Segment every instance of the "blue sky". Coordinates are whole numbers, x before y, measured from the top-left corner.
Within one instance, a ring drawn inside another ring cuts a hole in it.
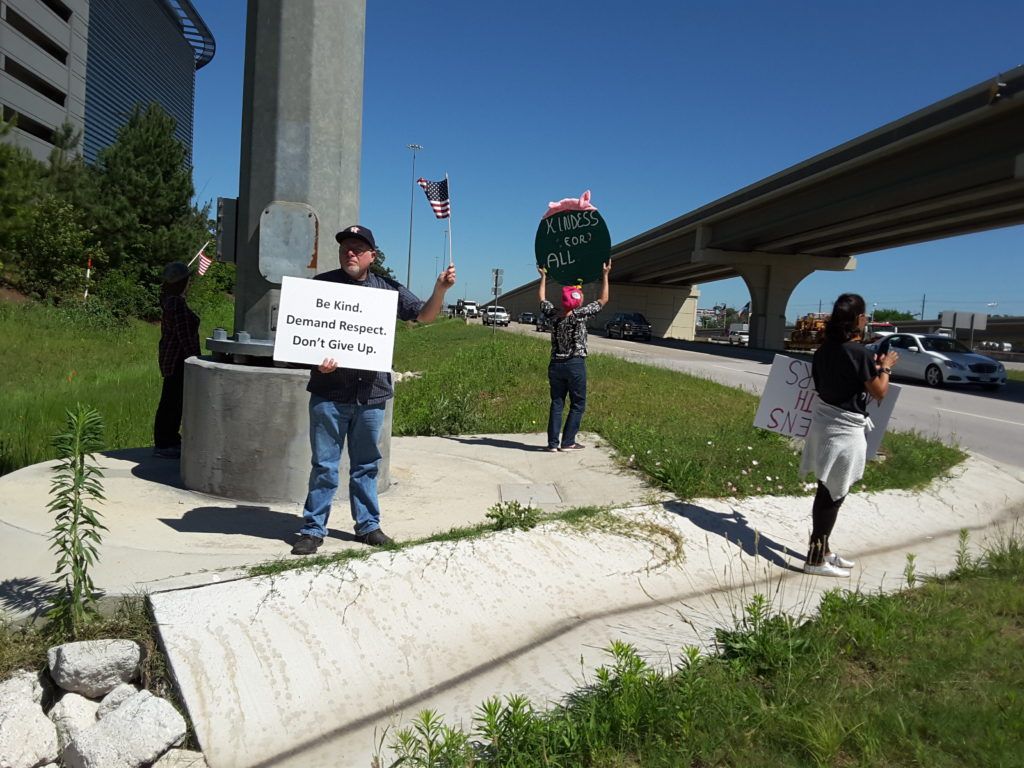
[[[451,179],[453,246],[459,281],[448,297],[489,298],[491,268],[505,269],[505,288],[518,286],[535,278],[533,239],[547,202],[590,190],[617,243],[898,118],[1024,63],[1022,0],[882,0],[797,2],[650,0],[586,3],[368,0],[366,40],[360,223],[372,228],[396,276],[406,282],[413,143],[425,146],[416,156],[416,176]],[[840,292],[857,291],[878,308],[894,308],[935,317],[942,309],[1024,315],[1024,227],[1018,226],[859,256],[855,273],[814,273],[795,288],[786,313],[789,318],[829,305]],[[245,0],[193,0],[218,42],[215,60],[197,73],[194,178],[199,202],[237,195]],[[415,189],[412,289],[424,295],[443,265],[445,221],[436,220],[419,188]],[[741,279],[702,284],[699,306],[742,306],[750,297]]]

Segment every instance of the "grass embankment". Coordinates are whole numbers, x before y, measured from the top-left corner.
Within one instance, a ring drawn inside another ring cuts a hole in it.
[[[157,347],[160,336],[159,324],[131,321],[116,322],[108,315],[94,314],[80,309],[0,302],[0,440],[0,475],[56,456],[50,444],[51,436],[64,427],[66,410],[79,401],[95,408],[104,417],[106,449],[121,449],[152,445],[152,423],[162,383],[157,363]],[[231,305],[226,303],[203,311],[200,333],[204,339],[217,325],[231,327]]]
[[[792,495],[806,492],[799,474],[799,444],[752,426],[758,400],[754,395],[712,382],[665,369],[636,364],[606,355],[588,357],[588,395],[583,430],[597,432],[615,448],[625,464],[640,470],[671,493],[684,498],[759,495]],[[549,399],[547,382],[548,344],[546,337],[499,333],[492,341],[491,330],[452,322],[400,331],[395,356],[395,369],[421,371],[424,375],[398,387],[393,433],[399,435],[543,432],[546,426]],[[870,463],[862,485],[867,489],[918,488],[941,475],[964,457],[959,450],[907,433],[887,433],[882,445],[888,460]]]
[[[683,498],[804,493],[798,474],[798,447],[778,435],[751,427],[757,403],[754,395],[673,371],[635,364],[605,355],[593,355],[588,362],[589,390],[583,429],[601,434],[621,455],[624,463],[641,471],[670,492]],[[0,304],[0,355],[5,362],[0,378],[0,473],[54,457],[49,437],[62,427],[65,409],[79,401],[98,409],[105,421],[107,450],[150,445],[153,414],[162,383],[155,363],[159,326],[136,322],[109,328],[83,314],[32,305]],[[396,337],[394,369],[420,371],[423,375],[397,387],[394,435],[432,435],[541,432],[546,428],[548,401],[546,370],[549,346],[545,338],[501,333],[456,321],[441,321],[427,326],[400,327]],[[862,484],[868,490],[921,487],[962,459],[958,450],[904,433],[887,435],[883,446],[889,460],[871,464]],[[230,325],[227,309],[218,313],[204,312],[201,334],[205,338],[215,325]]]
[[[738,628],[718,633],[718,654],[700,657],[694,649],[683,649],[673,675],[650,669],[629,645],[615,644],[609,651],[612,661],[561,706],[536,711],[522,697],[489,700],[479,707],[471,729],[451,728],[427,711],[388,742],[407,768],[441,765],[661,768],[665,766],[742,766],[746,768],[789,766],[1020,766],[1024,752],[1024,698],[1019,690],[1024,673],[1024,550],[1019,539],[999,541],[982,559],[971,560],[962,549],[956,572],[919,588],[888,595],[833,591],[822,600],[819,617],[810,621],[774,614],[764,598],[754,595]]]

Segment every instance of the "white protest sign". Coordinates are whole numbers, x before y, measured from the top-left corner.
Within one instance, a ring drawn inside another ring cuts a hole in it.
[[[391,371],[398,296],[396,291],[285,276],[282,281],[273,359],[279,361],[319,365],[325,358],[334,358],[340,367],[364,370]]]
[[[811,371],[811,359],[798,359],[776,354],[754,421],[754,426],[796,438],[805,439],[810,427],[813,408],[817,398]],[[898,386],[890,384],[887,395],[881,403],[869,397],[867,412],[874,425],[874,429],[867,432],[867,455],[869,459],[876,455],[900,391]]]

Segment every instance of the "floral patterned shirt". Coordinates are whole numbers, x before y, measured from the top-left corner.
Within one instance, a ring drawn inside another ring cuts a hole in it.
[[[603,307],[599,301],[594,301],[564,316],[559,316],[559,312],[550,301],[542,301],[540,307],[541,314],[551,321],[551,360],[563,360],[576,357],[583,358],[587,357],[587,318],[597,314]]]

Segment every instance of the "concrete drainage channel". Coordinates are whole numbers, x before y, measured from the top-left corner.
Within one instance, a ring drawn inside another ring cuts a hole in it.
[[[741,501],[668,502],[616,511],[629,525],[611,531],[574,529],[555,522],[527,532],[509,531],[457,543],[434,543],[339,565],[153,594],[151,598],[163,641],[210,768],[253,766],[366,766],[385,733],[406,723],[425,707],[439,710],[451,724],[468,726],[474,709],[487,697],[522,692],[542,706],[585,682],[586,675],[606,660],[601,651],[616,639],[633,642],[647,658],[668,667],[684,645],[705,645],[715,627],[726,626],[755,592],[768,594],[777,608],[794,613],[813,612],[820,593],[837,583],[800,574],[801,558],[786,550],[805,541],[810,507],[808,498],[764,497]],[[974,456],[956,474],[917,495],[896,491],[852,496],[843,509],[835,540],[858,562],[853,583],[839,584],[868,590],[901,588],[906,552],[915,553],[918,573],[949,571],[955,560],[958,529],[970,527],[976,544],[1024,510],[1024,482],[1021,475]],[[628,529],[645,529],[644,535],[623,535]]]

